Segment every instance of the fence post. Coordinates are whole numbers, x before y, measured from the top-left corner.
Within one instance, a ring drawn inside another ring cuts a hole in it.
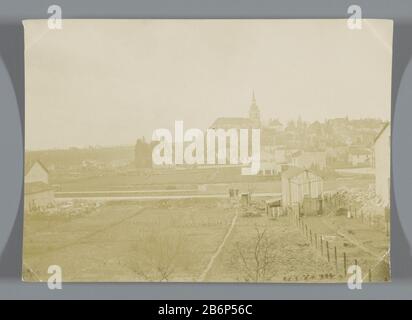
[[[329,246],[328,241],[327,240],[326,243],[327,258],[328,262],[330,262]]]
[[[369,269],[368,278],[369,278],[369,282],[372,282],[372,274],[371,269]]]
[[[310,229],[310,241],[311,245],[313,245],[312,232]]]
[[[344,276],[346,277],[347,270],[346,259],[346,254],[344,251],[343,256],[343,260]]]
[[[335,245],[334,250],[335,263],[336,273],[338,273],[338,260],[337,249]]]
[[[316,250],[318,248],[317,243],[317,233],[315,233],[314,235],[315,245]]]
[[[321,252],[321,256],[323,256],[323,240],[321,235],[320,238],[320,242]]]

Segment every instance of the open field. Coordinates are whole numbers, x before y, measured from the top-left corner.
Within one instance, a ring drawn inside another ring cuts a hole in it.
[[[243,216],[239,209],[227,200],[195,199],[189,200],[180,200],[109,202],[90,213],[74,216],[65,214],[49,215],[27,215],[25,222],[24,257],[24,280],[48,280],[47,268],[51,265],[62,266],[64,282],[91,281],[208,281],[212,282],[253,281],[272,282],[291,281],[295,282],[316,281],[323,282],[346,281],[335,269],[334,265],[318,254],[295,224],[291,216],[283,216],[276,220],[268,218],[265,214],[252,217]],[[384,249],[384,242],[378,233],[371,239],[369,229],[356,231],[352,236],[362,242],[363,246],[369,248],[378,254]],[[364,251],[352,245],[352,249],[347,249],[348,255],[362,258]],[[374,256],[367,254],[370,263],[376,260]],[[331,223],[325,216],[325,223]],[[260,236],[260,244],[256,242]]]
[[[350,265],[360,265],[362,272],[362,278],[366,281],[382,282],[390,280],[390,272],[388,262],[388,238],[384,232],[376,230],[365,224],[361,224],[357,221],[340,216],[329,215],[317,217],[307,217],[298,222],[291,216],[280,217],[276,220],[269,219],[265,216],[254,218],[244,218],[239,219],[232,236],[206,280],[215,281],[222,279],[229,281],[255,281],[257,273],[260,281],[283,282],[347,282],[346,270]],[[258,233],[264,231],[266,236],[266,244],[257,246]],[[269,255],[261,256],[264,250],[269,250]],[[259,267],[265,270],[259,274]],[[322,245],[319,243],[322,237]],[[317,239],[315,244],[315,234]]]
[[[266,282],[283,282],[287,281],[296,282],[315,281],[323,282],[329,280],[329,275],[334,274],[334,268],[323,259],[315,254],[298,230],[291,222],[290,217],[281,217],[274,221],[265,215],[260,217],[240,217],[231,236],[221,254],[205,280],[213,282],[224,281],[232,282],[237,281],[253,282],[257,281]],[[262,242],[258,244],[257,239],[264,231]],[[330,281],[338,281],[340,278],[330,276]]]
[[[209,204],[197,205],[193,202],[184,208],[165,202],[161,204],[143,206],[137,203],[127,204],[119,202],[108,204],[88,215],[74,218],[58,216],[27,216],[24,247],[25,257],[25,265],[33,270],[40,279],[47,279],[47,269],[49,265],[56,264],[62,266],[65,281],[165,281],[195,281],[216,249],[235,213],[233,209],[229,209],[219,203],[213,203],[208,200]]]

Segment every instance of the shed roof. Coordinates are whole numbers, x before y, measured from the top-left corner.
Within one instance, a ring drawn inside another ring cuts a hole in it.
[[[26,176],[33,166],[37,163],[44,169],[46,173],[50,173],[49,172],[45,165],[39,160],[35,160],[33,161],[27,160],[25,164],[24,173],[25,177]]]
[[[298,167],[291,167],[286,171],[282,172],[282,177],[287,178],[287,179],[292,178],[304,172],[309,172],[321,178],[322,178],[321,174],[316,171],[317,170],[310,169],[306,169]]]
[[[286,171],[282,172],[282,177],[289,178],[295,177],[296,176],[305,171],[305,169],[297,167],[291,167]]]

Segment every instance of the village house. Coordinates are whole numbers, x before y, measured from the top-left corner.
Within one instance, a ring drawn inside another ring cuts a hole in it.
[[[24,182],[24,212],[31,211],[43,210],[53,205],[54,203],[54,192],[53,188],[49,184],[49,172],[45,166],[39,161],[35,161],[32,165],[27,165],[25,173]]]
[[[49,182],[49,172],[42,162],[38,161],[36,161],[32,163],[27,163],[25,166],[25,183],[38,182],[42,182],[46,184],[50,183]]]
[[[324,170],[326,167],[326,152],[322,151],[298,151],[292,155],[292,165],[296,167],[304,168],[305,169],[309,169],[314,168],[320,170]]]
[[[355,147],[349,148],[348,161],[352,166],[358,167],[356,166],[370,166],[371,164],[371,154],[372,154],[370,150],[366,148]]]
[[[342,145],[344,146],[331,146],[326,148],[326,157],[327,165],[328,167],[341,166],[346,166],[348,159],[349,148],[350,147]]]
[[[216,119],[210,127],[210,129],[222,129],[226,130],[233,129],[250,129],[255,128],[254,124],[249,118],[235,117],[221,117]]]
[[[390,147],[391,143],[391,132],[390,125],[388,122],[382,129],[375,139],[374,148],[374,157],[375,175],[376,179],[375,184],[375,190],[376,194],[382,202],[383,206],[388,207],[390,206],[390,171],[391,149]]]

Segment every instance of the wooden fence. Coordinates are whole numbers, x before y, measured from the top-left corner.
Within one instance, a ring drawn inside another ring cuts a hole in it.
[[[295,224],[311,247],[323,258],[329,263],[334,265],[337,276],[341,275],[345,279],[347,276],[347,270],[350,265],[358,265],[359,260],[355,257],[349,257],[345,251],[335,245],[333,245],[321,235],[311,230],[302,218],[295,212],[292,216]],[[366,276],[363,277],[364,280],[373,281],[374,273],[379,273],[384,272],[385,274],[389,274],[389,265],[384,256],[383,258],[374,265],[368,267]],[[378,272],[377,268],[384,268],[383,271]],[[379,279],[387,281],[387,278]]]

